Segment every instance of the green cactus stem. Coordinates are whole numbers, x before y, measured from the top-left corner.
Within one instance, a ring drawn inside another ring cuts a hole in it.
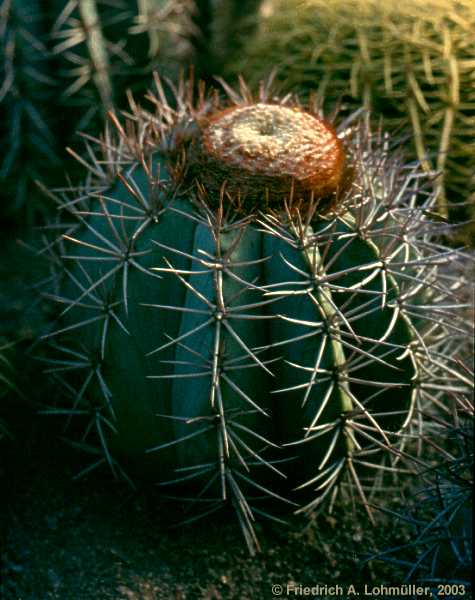
[[[93,79],[100,96],[102,104],[107,111],[112,107],[112,88],[110,64],[109,58],[106,49],[105,41],[100,26],[100,19],[95,0],[78,0],[78,8],[79,12],[86,36],[86,40],[88,51],[93,68]]]

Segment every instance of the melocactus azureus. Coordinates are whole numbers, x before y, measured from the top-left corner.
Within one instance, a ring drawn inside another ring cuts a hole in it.
[[[51,412],[68,414],[84,427],[80,443],[94,455],[90,468],[108,463],[113,472],[130,478],[139,471],[177,495],[181,490],[208,514],[232,504],[251,552],[259,547],[252,524],[257,515],[269,516],[279,503],[288,511],[309,512],[336,496],[337,491],[354,490],[369,510],[367,497],[372,485],[381,485],[383,472],[396,470],[401,444],[425,410],[442,402],[447,389],[463,387],[454,362],[463,328],[457,310],[459,281],[438,271],[440,264],[456,261],[459,253],[439,246],[431,237],[432,226],[427,216],[434,200],[428,182],[413,165],[404,165],[390,152],[389,141],[381,134],[371,134],[367,119],[356,116],[334,128],[319,117],[315,108],[277,99],[263,86],[258,98],[252,98],[244,83],[239,93],[226,87],[228,101],[200,92],[195,102],[190,87],[182,83],[171,106],[158,79],[153,114],[134,105],[124,124],[111,115],[114,127],[107,130],[96,153],[89,149],[88,179],[82,188],[57,197],[64,213],[64,234],[55,240],[57,277],[50,295],[62,308],[56,325],[45,335],[54,349],[49,370],[64,384],[65,398]]]
[[[258,102],[248,105],[231,107],[213,112],[210,116],[199,119],[200,131],[189,154],[189,169],[207,191],[211,200],[220,198],[221,189],[234,201],[234,208],[248,213],[265,208],[283,208],[286,199],[297,201],[302,211],[302,203],[318,205],[322,213],[321,199],[334,199],[342,193],[346,166],[343,145],[330,125],[322,119],[295,106],[291,107],[270,103]]]

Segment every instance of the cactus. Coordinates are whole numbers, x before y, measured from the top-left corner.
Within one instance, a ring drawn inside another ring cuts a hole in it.
[[[433,450],[425,464],[418,463],[418,486],[412,484],[404,500],[405,511],[391,515],[414,531],[406,544],[392,548],[384,548],[378,554],[371,556],[370,560],[382,560],[393,563],[403,570],[406,580],[417,581],[422,585],[431,584],[435,593],[438,584],[460,586],[452,589],[469,590],[472,570],[473,456],[473,402],[456,394],[446,408],[444,417],[433,417],[427,425],[426,437]]]
[[[411,128],[412,152],[427,172],[435,169],[442,174],[438,180],[438,212],[447,217],[447,206],[454,208],[450,215],[461,220],[467,214],[462,203],[474,203],[475,192],[473,139],[475,135],[473,62],[475,58],[475,46],[472,33],[475,27],[475,6],[471,0],[393,0],[382,2],[375,0],[344,0],[336,2],[321,0],[270,0],[262,5],[260,21],[255,35],[247,38],[243,51],[229,68],[235,73],[241,73],[255,84],[274,66],[278,69],[277,76],[287,91],[309,92],[313,90],[331,105],[338,101],[351,106],[362,104],[385,117],[386,126],[397,128],[403,123]]]
[[[0,140],[7,150],[0,163],[0,181],[4,182],[6,200],[2,206],[2,213],[22,225],[45,220],[50,209],[36,183],[51,186],[53,181],[65,179],[65,172],[75,182],[78,162],[63,151],[66,146],[75,147],[77,130],[93,135],[102,129],[105,115],[112,107],[124,107],[129,90],[142,95],[151,83],[153,70],[157,69],[166,75],[176,75],[181,62],[188,58],[189,45],[186,39],[189,23],[190,2],[185,2],[176,7],[174,3],[158,0],[139,0],[135,3],[121,2],[104,2],[100,0],[42,1],[3,0],[0,7],[0,47],[2,51],[0,97]]]
[[[80,118],[73,119],[76,129],[83,129],[95,117],[101,118],[114,106],[123,105],[127,89],[142,95],[149,86],[153,69],[168,69],[165,74],[171,74],[188,51],[185,36],[189,7],[186,2],[175,8],[172,3],[155,0],[139,0],[135,3],[121,2],[112,4],[98,0],[75,0],[66,4],[58,13],[52,32],[54,42],[53,53],[57,56],[60,67],[60,77],[64,85],[62,98],[65,108],[79,111]],[[168,45],[173,45],[173,61],[169,49],[166,55],[167,63],[162,56]]]
[[[473,418],[474,414],[473,395],[462,394],[456,390],[448,390],[444,404],[439,404],[436,409],[424,415],[425,425],[421,437],[427,443],[427,449],[423,458],[410,455],[417,475],[416,481],[409,479],[402,488],[401,503],[403,508],[398,512],[389,512],[393,524],[395,517],[408,534],[407,543],[396,547],[383,548],[375,555],[371,556],[370,560],[381,560],[392,563],[401,573],[401,580],[419,581],[421,585],[432,585],[434,597],[438,593],[437,584],[459,585],[459,590],[469,590],[472,566],[473,441]],[[465,345],[460,354],[459,376],[469,382],[473,380],[472,358],[473,354],[473,325],[472,331],[468,330]],[[469,304],[474,286],[468,286],[461,294]],[[473,324],[473,304],[466,314],[467,324]],[[452,276],[459,276],[462,281],[465,268],[460,273],[452,272]],[[469,282],[473,279],[469,271]],[[383,504],[380,510],[386,510]]]
[[[195,102],[192,83],[180,82],[172,107],[158,77],[153,113],[134,105],[125,125],[114,116],[90,163],[88,181],[74,194],[52,193],[65,215],[62,233],[45,247],[59,273],[47,296],[62,307],[57,322],[43,337],[52,347],[47,369],[64,389],[64,402],[45,411],[67,417],[78,446],[92,454],[92,461],[81,474],[103,464],[132,482],[133,472],[152,478],[175,496],[180,491],[208,515],[230,504],[234,507],[251,553],[260,547],[252,525],[257,515],[278,518],[290,508],[305,514],[321,508],[340,492],[359,496],[371,516],[370,498],[384,487],[386,473],[396,474],[406,438],[422,427],[421,415],[442,401],[447,389],[466,389],[467,383],[457,370],[456,355],[465,332],[459,294],[460,280],[440,271],[440,265],[457,263],[460,252],[439,245],[430,216],[436,198],[428,182],[414,165],[403,166],[383,133],[371,133],[368,118],[355,115],[334,127],[322,118],[313,104],[304,108],[288,99],[278,100],[264,84],[255,99],[243,82],[238,92],[222,82],[229,99],[200,91]]]
[[[206,81],[210,81],[214,77],[221,73],[223,65],[227,64],[242,52],[242,47],[246,42],[248,36],[254,31],[256,22],[256,14],[262,0],[195,0],[193,9],[190,13],[193,26],[190,30],[189,40],[194,49],[194,66],[199,77]]]
[[[40,292],[51,278],[49,260],[39,260],[35,253],[38,240],[36,236],[30,236],[31,245],[10,239],[5,234],[1,246],[2,263],[0,265],[0,437],[11,437],[10,431],[15,431],[17,423],[32,413],[33,407],[38,404],[38,397],[41,387],[36,384],[32,390],[32,382],[37,380],[37,375],[30,351],[32,346],[51,318],[47,311],[47,307],[42,300]]]
[[[0,163],[0,181],[4,182],[1,187],[13,200],[3,204],[2,213],[9,217],[16,211],[22,211],[28,221],[33,221],[35,213],[44,212],[44,207],[34,185],[34,180],[43,178],[59,165],[58,146],[53,125],[52,102],[56,91],[51,70],[49,50],[46,43],[48,26],[39,1],[24,3],[12,0],[4,0],[0,8],[0,45],[2,60],[0,94],[0,140],[5,151]]]

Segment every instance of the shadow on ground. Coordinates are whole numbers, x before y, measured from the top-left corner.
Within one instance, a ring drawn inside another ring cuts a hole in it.
[[[369,540],[354,515],[341,521],[338,516],[323,518],[303,533],[295,523],[289,528],[256,526],[264,551],[256,557],[249,556],[232,513],[173,528],[169,524],[180,520],[182,506],[161,501],[154,489],[144,489],[134,494],[125,484],[114,482],[106,471],[93,473],[87,479],[73,480],[74,474],[84,466],[84,457],[61,442],[48,417],[33,417],[26,426],[16,426],[14,441],[3,442],[0,450],[1,528],[0,597],[5,600],[136,600],[273,599],[272,585],[300,584],[310,586],[317,584],[362,585],[373,582],[389,581],[393,577],[388,569],[375,571],[362,560],[363,551],[373,544],[374,531]]]

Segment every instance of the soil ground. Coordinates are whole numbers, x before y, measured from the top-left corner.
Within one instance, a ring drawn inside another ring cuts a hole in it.
[[[156,491],[144,489],[134,493],[124,484],[114,482],[106,471],[92,473],[85,479],[73,480],[74,474],[84,466],[84,457],[57,439],[57,431],[45,425],[45,416],[35,418],[10,441],[3,441],[0,451],[0,482],[2,502],[0,521],[2,543],[0,597],[4,600],[177,600],[266,599],[278,598],[272,585],[281,585],[285,591],[287,585],[355,585],[357,590],[365,585],[400,584],[403,580],[395,567],[382,562],[365,563],[364,556],[377,545],[403,542],[404,532],[381,527],[371,528],[362,515],[340,510],[334,515],[320,518],[304,530],[301,523],[294,522],[288,527],[256,526],[263,551],[253,558],[249,555],[237,523],[232,513],[197,521],[187,526],[169,527],[182,517],[180,503],[168,504],[159,498]]]

